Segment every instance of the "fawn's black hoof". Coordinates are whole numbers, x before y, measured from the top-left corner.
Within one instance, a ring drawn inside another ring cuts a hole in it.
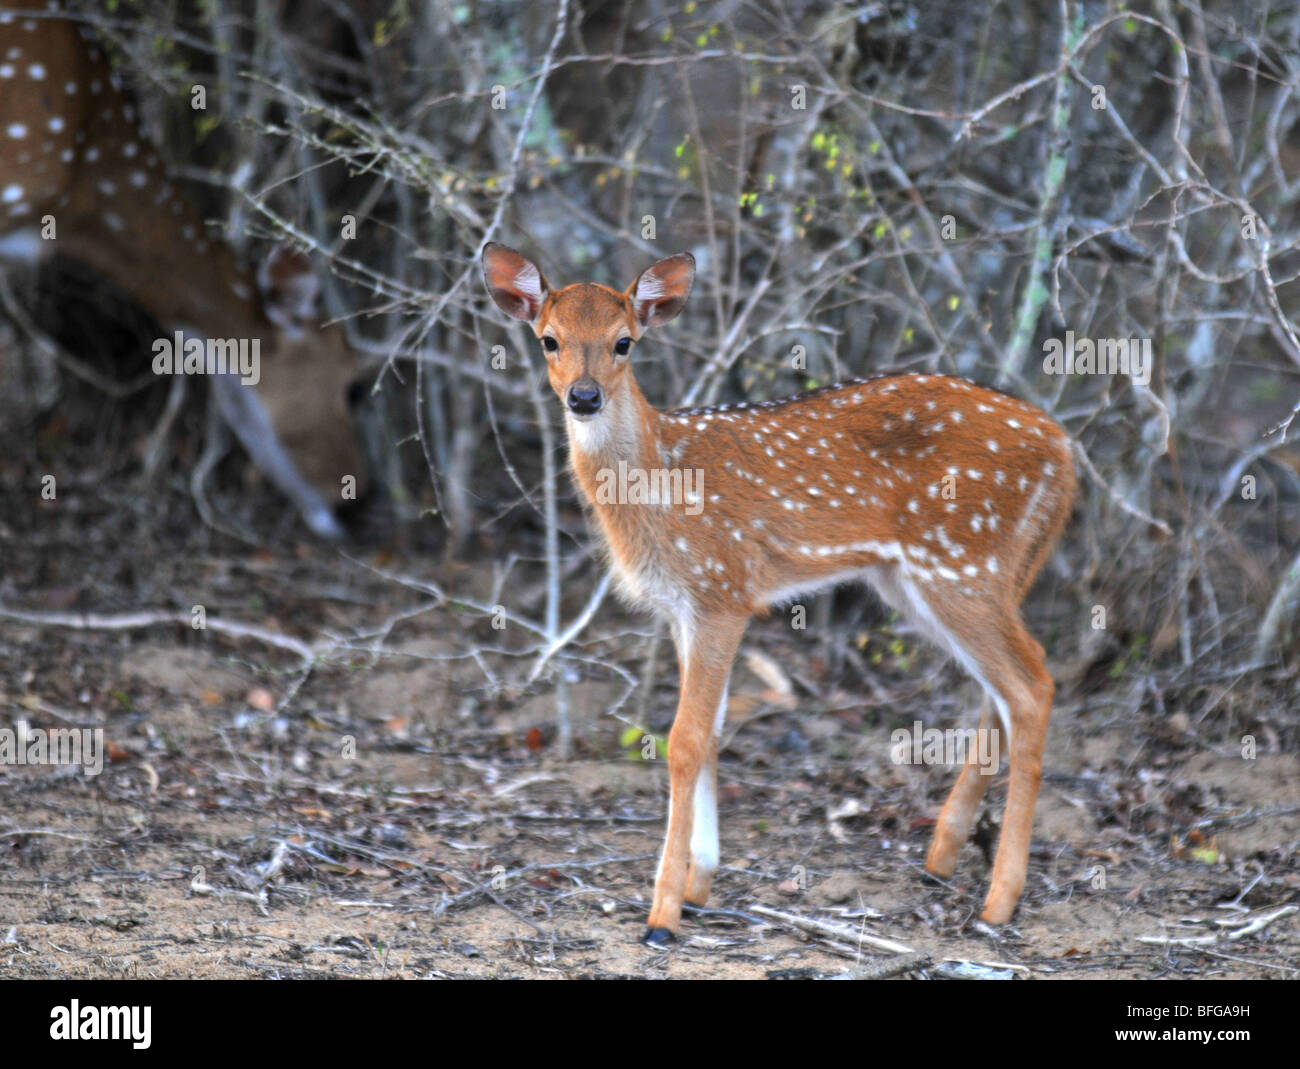
[[[676,941],[676,936],[670,930],[660,927],[648,927],[641,940],[643,945],[654,947],[667,947]]]

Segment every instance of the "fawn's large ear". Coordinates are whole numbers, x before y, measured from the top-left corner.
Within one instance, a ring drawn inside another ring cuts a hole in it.
[[[682,253],[658,261],[643,271],[626,293],[633,305],[634,311],[642,327],[658,326],[671,320],[681,311],[691,290],[695,274],[695,261],[690,253]]]
[[[304,253],[285,246],[274,247],[259,266],[257,279],[264,312],[271,321],[292,334],[298,334],[315,319],[315,304],[320,288],[319,279],[308,256]]]
[[[494,302],[504,313],[515,319],[530,323],[535,321],[550,290],[539,268],[524,256],[509,247],[490,241],[483,248],[481,260],[485,283]]]

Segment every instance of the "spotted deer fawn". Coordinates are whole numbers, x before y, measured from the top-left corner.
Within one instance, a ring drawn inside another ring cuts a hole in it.
[[[684,902],[704,905],[719,858],[716,769],[731,664],[748,620],[775,605],[851,580],[863,580],[969,672],[986,692],[980,731],[1009,735],[1010,775],[1000,841],[982,917],[994,925],[1009,921],[1024,887],[1045,736],[1054,690],[1042,649],[1025,629],[1018,607],[1068,518],[1075,489],[1070,443],[1060,428],[1031,405],[957,378],[912,373],[846,382],[783,400],[659,412],[647,403],[631,370],[631,351],[646,329],[674,319],[690,293],[696,265],[688,253],[661,260],[644,270],[624,293],[598,284],[576,284],[554,291],[536,265],[512,249],[490,242],[481,255],[487,289],[503,313],[529,324],[542,345],[552,386],[565,408],[573,473],[599,524],[614,572],[628,598],[667,617],[678,650],[681,696],[667,745],[671,804],[645,941],[657,945],[673,940]],[[988,781],[973,750],[938,818],[925,869],[939,877],[951,876]],[[608,492],[611,471],[697,471],[694,484],[651,505],[622,502]]]
[[[155,149],[139,132],[131,105],[117,86],[117,78],[75,22],[55,17],[26,17],[0,1],[0,259],[31,263],[57,251],[98,271],[167,328],[181,328],[207,339],[259,340],[261,381],[247,386],[234,374],[209,375],[217,412],[259,468],[295,506],[309,527],[320,537],[339,538],[345,533],[334,511],[346,476],[365,480],[346,398],[358,368],[340,327],[321,327],[312,312],[319,281],[305,256],[276,249],[253,281],[226,243],[210,238],[196,209],[168,182]]]

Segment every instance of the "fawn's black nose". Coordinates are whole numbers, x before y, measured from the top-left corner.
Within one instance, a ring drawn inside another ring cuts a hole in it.
[[[601,392],[598,386],[591,384],[576,383],[568,389],[567,402],[569,410],[576,415],[592,415],[600,410],[602,402]]]

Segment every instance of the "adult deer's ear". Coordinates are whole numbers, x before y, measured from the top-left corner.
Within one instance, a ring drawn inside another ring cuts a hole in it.
[[[483,249],[481,259],[484,278],[488,291],[498,308],[512,318],[530,323],[537,319],[550,288],[539,268],[524,256],[509,247],[490,241]]]
[[[682,253],[658,261],[643,271],[626,293],[633,305],[635,314],[642,327],[657,326],[672,320],[684,305],[693,285],[695,273],[695,261],[690,253]]]
[[[320,289],[319,279],[309,257],[304,253],[285,246],[277,246],[271,250],[259,266],[257,276],[258,286],[264,312],[271,321],[292,334],[298,334],[316,319],[315,303]]]

